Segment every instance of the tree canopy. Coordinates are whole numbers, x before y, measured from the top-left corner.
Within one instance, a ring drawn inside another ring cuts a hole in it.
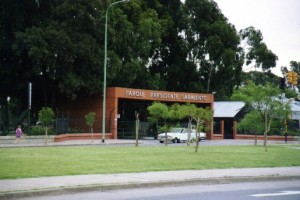
[[[245,51],[245,55],[246,65],[253,64],[254,64],[255,68],[260,68],[264,71],[269,71],[271,67],[272,68],[276,66],[276,62],[278,58],[272,51],[268,49],[267,45],[263,42],[263,38],[262,34],[260,30],[257,30],[253,27],[248,27],[248,28],[241,30],[239,33],[242,40],[245,40],[246,46],[244,49]]]
[[[290,112],[290,104],[284,104],[280,98],[281,92],[279,88],[272,85],[272,84],[268,83],[265,85],[257,85],[253,82],[249,82],[248,84],[235,91],[231,98],[234,100],[241,100],[245,102],[247,106],[248,106],[254,111],[258,112],[262,121],[264,125],[264,144],[266,152],[267,150],[267,137],[269,130],[270,132],[271,125],[274,119],[279,119],[286,115],[287,112]],[[258,130],[253,130],[256,131]]]
[[[48,134],[48,127],[52,125],[50,124],[53,124],[55,114],[54,113],[52,109],[48,107],[44,107],[39,111],[38,116],[38,118],[41,123],[45,128],[45,144],[47,144]]]
[[[183,3],[179,0],[133,0],[111,7],[108,14],[107,86],[128,87],[146,89],[206,93],[216,92],[216,99],[226,99],[230,97],[234,87],[240,84],[245,52],[240,46],[241,38],[233,25],[229,23],[214,1],[204,0],[187,0]],[[7,108],[7,96],[16,102],[16,110],[20,111],[25,109],[27,102],[23,100],[27,93],[27,82],[32,82],[33,88],[33,110],[37,111],[44,106],[49,106],[53,108],[58,97],[74,99],[80,96],[91,96],[102,93],[103,83],[105,14],[109,5],[116,1],[108,0],[87,0],[83,1],[61,0],[27,0],[19,2],[4,0],[0,4],[1,14],[0,71],[0,100],[2,106]],[[250,44],[258,51],[253,50],[248,60],[255,61],[265,69],[275,65],[276,57],[266,46],[262,41],[262,37],[259,33],[257,41]],[[243,39],[250,38],[249,41],[253,41],[252,32],[261,33],[253,28],[242,32]]]

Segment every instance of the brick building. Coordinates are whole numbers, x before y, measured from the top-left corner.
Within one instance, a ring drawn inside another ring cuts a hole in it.
[[[164,102],[168,104],[177,103],[193,103],[200,107],[209,107],[213,109],[214,96],[211,94],[176,92],[137,89],[114,87],[107,88],[106,109],[106,120],[105,128],[106,138],[116,139],[119,138],[125,138],[125,133],[132,131],[130,127],[133,123],[135,119],[135,113],[138,112],[143,127],[143,122],[146,122],[148,117],[147,108],[150,105],[155,101]],[[96,112],[96,123],[94,127],[95,132],[101,133],[102,125],[102,96],[96,96],[92,98],[83,98],[70,102],[61,103],[57,107],[58,117],[67,117],[69,119],[69,127],[76,127],[86,132],[88,128],[84,120],[84,116],[89,112]],[[213,139],[213,127],[211,122],[211,129],[207,134],[208,139]],[[126,132],[125,129],[129,129]]]

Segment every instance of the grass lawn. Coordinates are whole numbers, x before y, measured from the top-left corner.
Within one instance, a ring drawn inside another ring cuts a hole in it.
[[[200,146],[198,154],[194,152],[194,147],[174,146],[143,147],[99,146],[59,147],[44,147],[22,148],[0,148],[0,179],[10,179],[30,177],[53,176],[88,174],[122,173],[131,172],[144,172],[151,171],[201,169],[232,168],[265,167],[296,166],[300,166],[300,146],[292,145],[269,145],[269,152],[264,152],[263,146]]]

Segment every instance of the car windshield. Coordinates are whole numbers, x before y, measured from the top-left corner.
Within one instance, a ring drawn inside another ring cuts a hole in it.
[[[184,129],[186,130],[183,130],[183,133],[188,133],[188,129]],[[195,129],[191,129],[191,133],[195,133],[196,132]]]
[[[171,128],[170,132],[178,132],[178,133],[182,132],[182,128]]]

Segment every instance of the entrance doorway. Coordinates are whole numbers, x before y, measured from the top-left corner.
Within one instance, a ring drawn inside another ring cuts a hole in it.
[[[226,120],[224,120],[224,139],[233,139],[233,121],[228,119]]]
[[[147,121],[148,117],[148,113],[147,108],[153,103],[150,101],[131,100],[125,99],[119,99],[118,104],[118,113],[120,117],[118,120],[118,124],[117,128],[118,138],[121,139],[135,139],[136,123],[136,115],[138,112],[139,120],[139,137],[140,139],[145,138],[151,138],[156,139],[158,131],[157,130],[157,124],[152,122]]]

